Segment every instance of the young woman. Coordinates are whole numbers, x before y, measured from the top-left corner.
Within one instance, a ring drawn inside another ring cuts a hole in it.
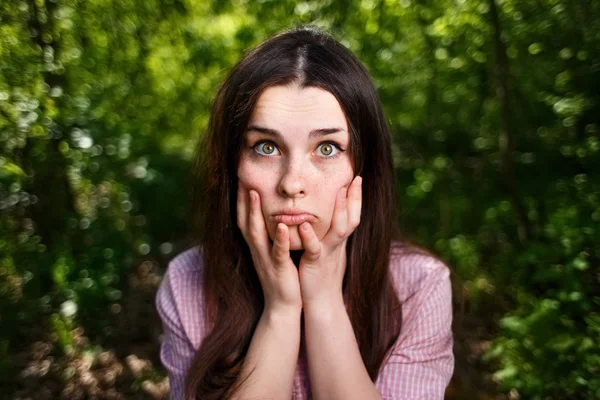
[[[156,297],[165,332],[160,354],[170,378],[171,399],[421,399],[441,399],[453,372],[451,291],[448,268],[434,257],[402,241],[395,229],[394,181],[390,137],[379,99],[367,71],[351,52],[329,36],[315,29],[302,28],[275,36],[254,49],[233,69],[218,92],[195,170],[202,172],[193,202],[200,232],[198,244],[172,260]]]

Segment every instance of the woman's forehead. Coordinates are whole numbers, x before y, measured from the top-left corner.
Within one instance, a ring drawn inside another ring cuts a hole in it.
[[[290,130],[300,130],[307,133],[320,129],[338,129],[343,132],[348,132],[346,118],[337,99],[328,91],[314,87],[301,88],[295,84],[288,86],[275,86],[265,89],[261,94],[254,109],[248,125],[253,126],[259,126],[285,133]]]

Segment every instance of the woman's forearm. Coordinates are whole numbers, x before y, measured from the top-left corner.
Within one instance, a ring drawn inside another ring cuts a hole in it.
[[[294,374],[296,369],[299,351],[300,339],[301,310],[285,313],[272,312],[265,310],[262,315],[256,328],[238,382],[243,381],[249,374],[250,376],[232,398],[238,400],[264,398],[277,400],[281,399],[289,400],[292,395]]]
[[[345,308],[341,295],[339,301],[332,301],[325,304],[304,309],[305,334],[309,372],[312,390],[313,399],[317,400],[324,399],[331,400],[340,399],[349,400],[353,399],[368,400],[382,399],[369,376],[362,359],[350,320]]]

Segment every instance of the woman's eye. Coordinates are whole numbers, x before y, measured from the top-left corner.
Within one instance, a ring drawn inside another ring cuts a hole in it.
[[[334,156],[340,151],[334,144],[330,143],[323,143],[317,147],[317,151],[319,155],[321,155],[325,157],[330,157]]]
[[[278,150],[276,146],[271,142],[263,142],[256,144],[254,147],[255,151],[261,155],[271,156],[272,155],[276,155],[278,154]]]

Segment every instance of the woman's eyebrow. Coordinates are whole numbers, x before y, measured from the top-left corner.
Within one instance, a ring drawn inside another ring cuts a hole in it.
[[[339,132],[345,131],[344,129],[335,127],[333,128],[324,128],[316,129],[312,130],[309,134],[309,138],[320,137]],[[256,131],[264,134],[281,138],[282,134],[278,131],[274,129],[259,126],[255,125],[249,125],[246,130],[246,132],[252,131]]]

